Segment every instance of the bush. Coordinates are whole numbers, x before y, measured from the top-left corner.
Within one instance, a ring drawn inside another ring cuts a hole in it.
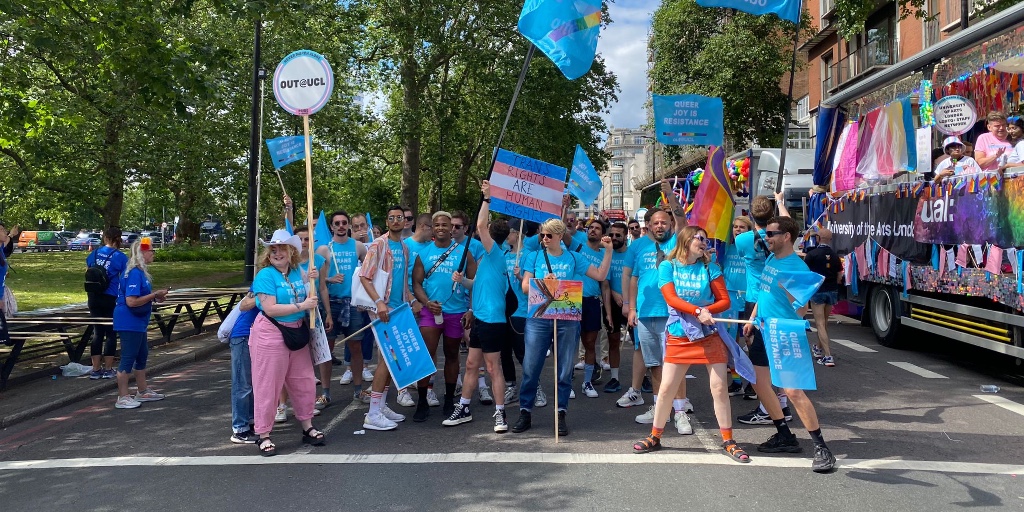
[[[223,245],[211,246],[184,244],[170,244],[165,248],[155,250],[154,262],[214,261],[230,261],[243,260],[245,255],[244,249],[240,247]]]

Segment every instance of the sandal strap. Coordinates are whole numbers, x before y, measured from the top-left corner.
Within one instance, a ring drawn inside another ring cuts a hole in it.
[[[657,438],[649,434],[647,437],[640,441],[634,444],[634,447],[641,447],[642,449],[647,450],[652,448],[660,443],[660,438]]]
[[[272,449],[277,447],[270,437],[259,438],[257,445],[261,451],[265,451],[268,449]]]
[[[738,457],[747,456],[746,452],[734,441],[736,440],[731,440],[723,443],[723,447],[731,456]]]
[[[314,427],[310,427],[310,428],[303,431],[303,434],[308,437],[315,438],[320,438],[324,436],[324,432],[320,431]]]

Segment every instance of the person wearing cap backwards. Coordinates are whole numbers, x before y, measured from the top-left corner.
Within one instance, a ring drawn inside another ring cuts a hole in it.
[[[973,174],[981,172],[981,168],[974,159],[964,154],[964,145],[958,137],[954,136],[948,136],[943,143],[943,150],[949,157],[941,161],[935,168],[935,182],[940,183],[947,177]]]
[[[148,355],[148,344],[147,333],[153,302],[163,302],[169,289],[153,291],[147,266],[152,263],[154,254],[151,239],[147,237],[142,237],[131,245],[128,264],[120,282],[119,293],[113,313],[113,327],[121,341],[121,359],[116,378],[118,387],[118,397],[114,408],[123,409],[131,409],[139,407],[142,402],[163,400],[164,396],[148,386],[145,372]],[[129,374],[133,369],[138,390],[135,396],[130,395],[128,386]]]
[[[307,294],[299,266],[301,250],[300,238],[283,230],[276,230],[269,242],[261,242],[265,247],[258,260],[259,271],[254,279],[252,288],[256,295],[257,307],[263,312],[255,320],[250,332],[250,354],[252,365],[255,431],[259,436],[258,446],[261,456],[276,455],[276,446],[270,437],[278,402],[279,391],[284,387],[290,396],[295,415],[301,426],[303,443],[319,446],[324,444],[324,433],[312,426],[316,387],[309,346],[292,351],[285,345],[281,331],[267,317],[272,318],[286,327],[299,327],[310,310],[317,308],[318,300],[316,294]],[[307,274],[310,279],[317,279],[318,272],[314,265]]]

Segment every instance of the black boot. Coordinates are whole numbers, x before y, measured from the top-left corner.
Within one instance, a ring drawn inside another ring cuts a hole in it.
[[[422,422],[426,421],[429,415],[429,405],[427,399],[427,387],[418,387],[418,400],[416,409],[413,415],[413,422]]]
[[[532,416],[530,411],[521,410],[520,416],[515,424],[511,429],[513,433],[520,433],[524,432],[528,430],[532,427]]]
[[[566,411],[560,410],[557,415],[557,431],[559,436],[566,436],[570,433],[566,421]]]

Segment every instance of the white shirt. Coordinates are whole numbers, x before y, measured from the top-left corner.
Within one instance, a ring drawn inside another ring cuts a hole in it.
[[[981,172],[981,168],[975,160],[968,156],[962,156],[956,163],[955,167],[953,166],[952,159],[948,157],[937,165],[935,169],[935,173],[936,175],[948,169],[953,169],[955,175],[968,175]]]

